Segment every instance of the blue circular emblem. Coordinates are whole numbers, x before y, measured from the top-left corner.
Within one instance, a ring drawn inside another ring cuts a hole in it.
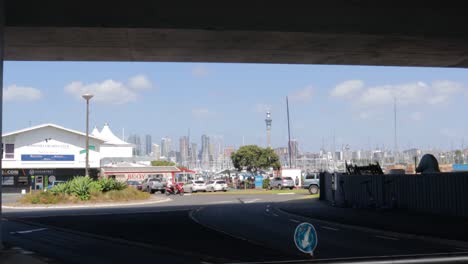
[[[297,248],[302,252],[312,254],[316,247],[318,242],[316,230],[312,224],[305,222],[300,224],[296,227],[296,229],[294,235],[294,241]]]

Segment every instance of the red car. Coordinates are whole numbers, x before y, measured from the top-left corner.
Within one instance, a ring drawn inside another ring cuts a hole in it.
[[[138,190],[142,190],[142,184],[140,182],[136,181],[128,181],[126,182],[129,187],[136,188]]]

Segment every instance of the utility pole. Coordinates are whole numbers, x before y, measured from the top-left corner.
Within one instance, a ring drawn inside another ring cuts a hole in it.
[[[397,114],[396,97],[394,97],[394,163],[396,164],[398,160],[398,152],[397,135]]]
[[[82,96],[86,101],[86,147],[86,151],[85,170],[85,176],[89,176],[89,102],[93,95],[89,93],[87,93],[82,95]]]
[[[290,131],[290,127],[289,110],[288,98],[286,95],[287,116],[288,130],[288,144],[289,162],[289,168],[292,168],[292,161],[291,144]]]

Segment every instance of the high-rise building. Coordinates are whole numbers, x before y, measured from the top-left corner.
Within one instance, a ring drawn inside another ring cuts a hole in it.
[[[212,158],[212,154],[210,149],[211,147],[210,142],[210,138],[206,135],[202,135],[201,140],[201,166],[203,169],[207,169],[210,168]]]
[[[152,144],[152,154],[155,159],[155,160],[159,160],[161,156],[161,150],[159,145],[157,144]]]
[[[291,166],[292,168],[296,167],[296,160],[299,154],[298,141],[295,139],[293,139],[289,141],[289,148],[291,152],[290,154],[291,162]]]
[[[197,160],[198,162],[198,153],[197,144],[195,143],[191,143],[190,153],[190,157],[191,167],[197,167],[198,165]]]
[[[151,135],[148,135],[148,133],[145,137],[145,155],[149,156],[152,150],[152,140]]]
[[[133,150],[133,155],[136,156],[141,156],[142,154],[142,149],[140,136],[135,134],[131,134],[128,139],[127,141],[135,146]]]
[[[272,120],[270,111],[267,111],[266,116],[265,122],[266,124],[267,142],[267,143],[266,147],[270,147],[271,149],[271,128]]]
[[[228,147],[225,147],[223,152],[224,152],[223,154],[225,158],[230,158],[233,152],[234,153],[236,151],[235,147],[231,146],[226,146]]]
[[[184,136],[179,139],[179,145],[180,159],[180,163],[184,166],[188,166],[189,154],[189,140],[187,136]]]
[[[166,137],[161,139],[161,156],[167,159],[169,159],[170,155],[170,153],[172,150],[172,142],[171,138]]]

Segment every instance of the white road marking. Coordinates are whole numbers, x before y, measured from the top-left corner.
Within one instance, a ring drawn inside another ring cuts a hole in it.
[[[274,216],[277,217],[280,215],[273,213]]]
[[[300,223],[300,221],[293,219],[289,219],[291,222]]]
[[[18,231],[10,232],[10,234],[25,234],[35,232],[46,230],[48,228],[41,228],[37,229],[27,230],[22,231]]]
[[[320,228],[331,230],[335,231],[339,231],[339,229],[334,228],[326,226],[321,226]]]
[[[296,193],[277,193],[277,195],[293,195]]]
[[[374,235],[376,236],[374,237],[390,240],[400,240],[397,238],[385,236]]]
[[[184,196],[191,196],[193,194],[189,193],[184,193]]]
[[[244,201],[245,204],[257,202],[256,201],[262,200],[260,199],[251,199],[253,200],[248,200]]]

